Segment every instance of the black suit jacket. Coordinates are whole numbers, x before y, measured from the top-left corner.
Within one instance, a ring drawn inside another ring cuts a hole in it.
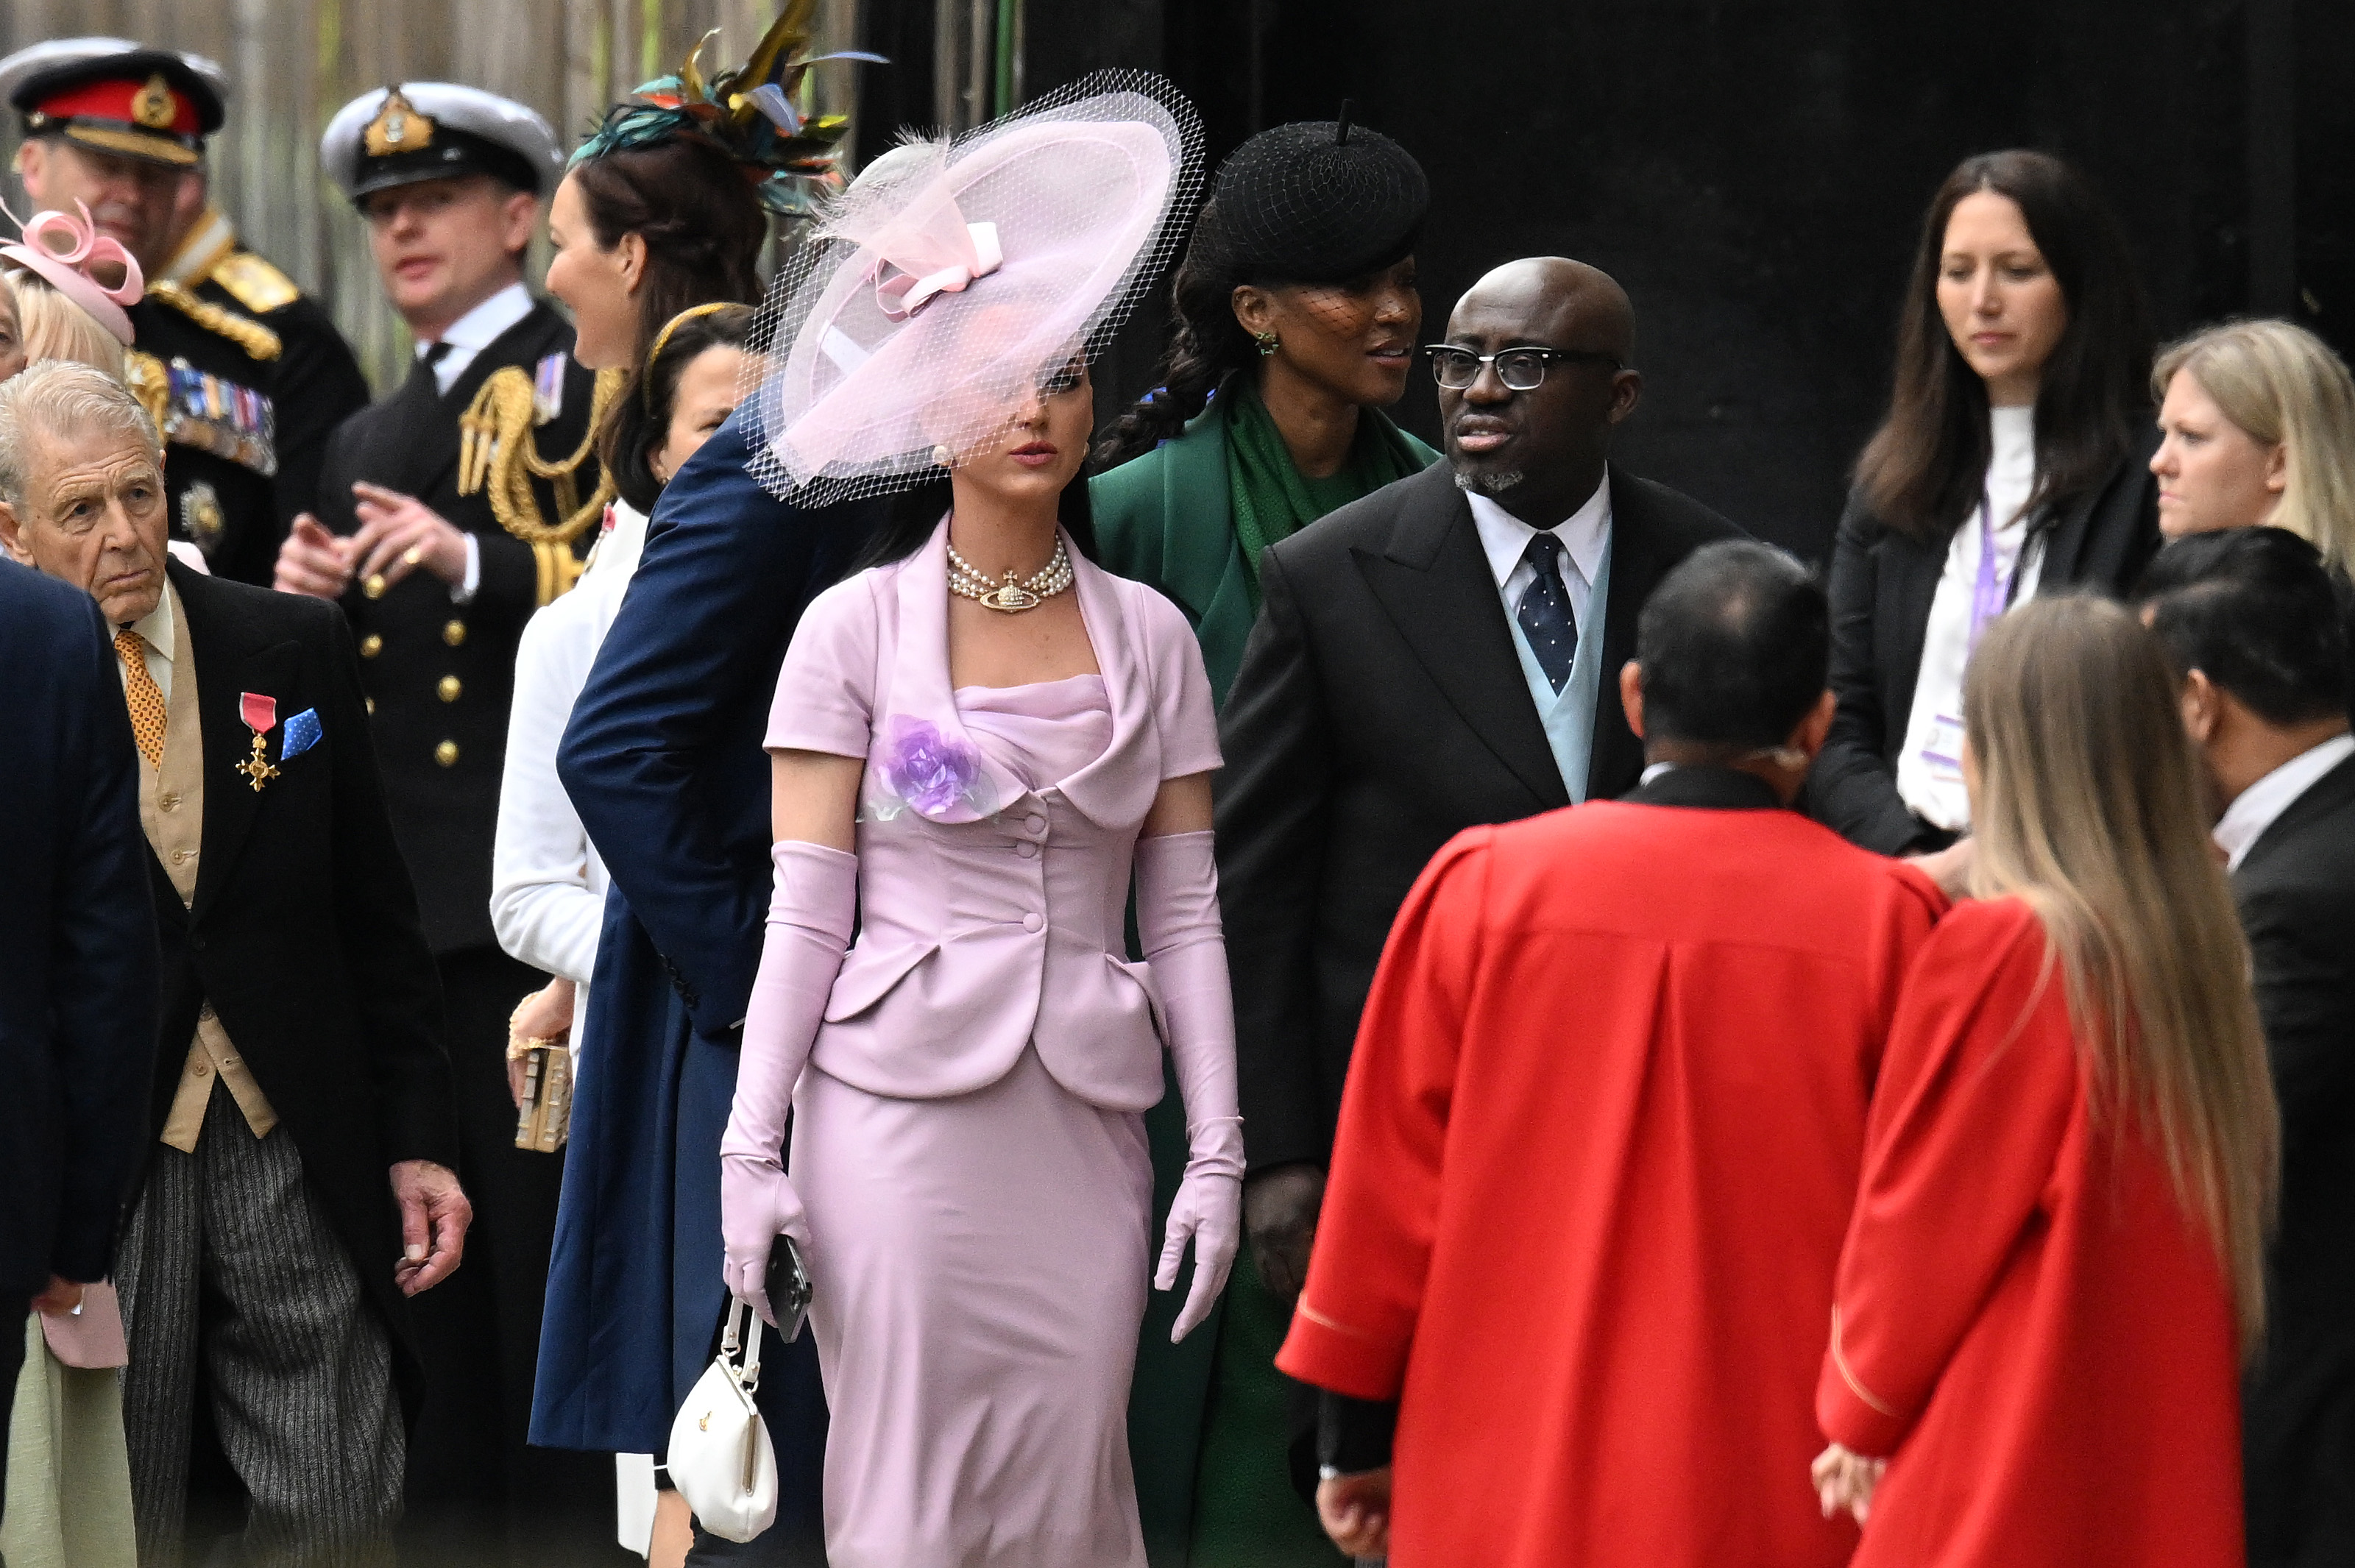
[[[197,878],[192,903],[185,906],[159,861],[147,859],[163,958],[164,1009],[150,1102],[149,1147],[161,1134],[203,1006],[208,1000],[291,1137],[362,1281],[399,1332],[407,1323],[391,1275],[401,1250],[388,1168],[406,1158],[458,1164],[450,1071],[441,1037],[439,976],[421,936],[409,876],[391,834],[348,628],[333,604],[200,575],[171,563],[195,656],[206,777]],[[233,766],[249,756],[252,733],[240,712],[245,692],[274,698],[277,721],[266,747],[280,773],[257,793]],[[293,758],[282,755],[287,721],[309,709],[318,715],[320,740]]]
[[[1914,816],[1896,793],[1895,768],[1913,702],[1930,610],[1951,544],[1951,533],[1927,541],[1891,528],[1872,514],[1859,495],[1851,495],[1836,537],[1828,583],[1832,625],[1831,686],[1838,700],[1836,720],[1810,776],[1804,804],[1810,814],[1859,845],[1890,856],[1944,848],[1954,837]],[[2129,591],[2158,547],[2155,482],[2147,466],[2158,441],[2153,430],[2119,463],[2103,485],[2031,520],[2031,528],[2050,535],[2037,587],[2040,594],[2076,586],[2115,595]]]
[[[82,1283],[104,1278],[112,1264],[120,1205],[145,1140],[144,1103],[155,1047],[157,982],[155,925],[144,882],[150,856],[139,820],[137,760],[108,630],[88,593],[0,560],[0,729],[9,740],[0,784],[0,1301],[18,1314],[53,1274]]]
[[[1249,1158],[1253,1168],[1327,1158],[1359,1014],[1391,922],[1424,863],[1463,827],[1521,818],[1569,804],[1465,498],[1444,463],[1372,493],[1273,546],[1260,559],[1263,606],[1220,721],[1223,757],[1217,819],[1222,909],[1236,1000],[1239,1063]],[[1638,782],[1643,755],[1617,699],[1615,672],[1633,654],[1639,609],[1661,578],[1696,547],[1742,531],[1689,496],[1614,469],[1610,476],[1614,542],[1604,642],[1604,683],[1595,715],[1588,797],[1613,797]]]
[[[2249,1560],[2254,1568],[2355,1563],[2355,757],[2320,778],[2282,813],[2253,846],[2232,880],[2254,956],[2254,979],[2283,1123],[2283,1179],[2279,1228],[2269,1253],[2267,1341],[2244,1386],[2243,1422]]]
[[[348,535],[359,528],[351,485],[362,479],[410,495],[477,539],[481,569],[477,592],[464,607],[453,604],[449,585],[429,571],[414,571],[374,601],[357,586],[342,600],[363,656],[363,675],[395,830],[413,872],[427,937],[436,954],[496,945],[489,913],[493,845],[517,643],[538,603],[538,569],[533,548],[501,527],[484,491],[462,497],[457,489],[461,418],[489,375],[507,366],[531,372],[546,357],[563,356],[564,389],[559,413],[534,433],[541,455],[557,459],[576,449],[587,430],[594,376],[570,359],[573,328],[543,301],[533,311],[477,354],[444,394],[421,365],[397,393],[347,419],[334,433],[323,472],[317,516],[332,531]],[[582,464],[576,481],[583,501],[598,485],[594,458]],[[535,485],[544,517],[557,519],[548,485]]]

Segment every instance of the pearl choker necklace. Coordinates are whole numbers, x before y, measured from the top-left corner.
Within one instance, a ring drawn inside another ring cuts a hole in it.
[[[953,545],[947,546],[948,585],[952,592],[973,600],[986,608],[1010,613],[1030,610],[1070,589],[1073,581],[1073,570],[1060,534],[1052,556],[1039,571],[1024,580],[1009,570],[1001,581],[994,582],[958,553]]]

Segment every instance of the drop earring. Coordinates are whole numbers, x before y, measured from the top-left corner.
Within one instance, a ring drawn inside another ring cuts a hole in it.
[[[1253,334],[1253,338],[1260,356],[1264,358],[1274,355],[1281,346],[1278,335],[1273,331]]]

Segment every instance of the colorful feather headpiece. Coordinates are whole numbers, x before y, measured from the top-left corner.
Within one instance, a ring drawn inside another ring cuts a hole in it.
[[[613,105],[596,131],[571,155],[571,164],[687,134],[709,143],[745,166],[764,208],[778,216],[807,216],[815,199],[838,188],[834,150],[849,127],[847,115],[803,115],[795,101],[805,71],[815,64],[839,59],[888,64],[880,56],[855,49],[809,57],[815,0],[792,0],[741,66],[720,76],[706,78],[699,59],[719,30],[706,34],[675,73],[643,84],[634,91],[634,101]]]

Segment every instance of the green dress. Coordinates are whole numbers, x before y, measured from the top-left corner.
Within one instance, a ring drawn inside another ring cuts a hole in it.
[[[1330,1568],[1343,1562],[1290,1483],[1286,1451],[1287,1385],[1272,1365],[1290,1313],[1260,1282],[1246,1246],[1238,1256],[1221,1307],[1181,1346],[1168,1339],[1184,1291],[1153,1295],[1143,1328],[1128,1418],[1145,1544],[1155,1568]],[[1364,411],[1348,462],[1325,480],[1299,475],[1255,390],[1219,398],[1178,436],[1091,481],[1091,503],[1103,566],[1156,587],[1176,602],[1193,622],[1216,700],[1222,707],[1258,613],[1257,553],[1316,517],[1437,461],[1439,454],[1373,410]],[[1183,1112],[1173,1081],[1146,1119],[1156,1173],[1156,1232],[1166,1218],[1187,1157]]]

